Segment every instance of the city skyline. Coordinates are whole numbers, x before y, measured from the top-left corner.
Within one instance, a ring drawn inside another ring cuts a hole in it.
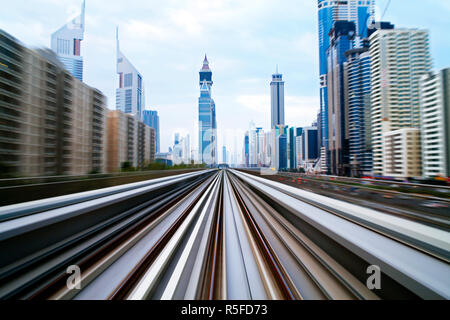
[[[277,63],[286,83],[286,125],[307,126],[316,118],[319,106],[318,99],[319,84],[316,80],[318,75],[317,4],[314,0],[295,7],[299,10],[290,10],[281,22],[269,23],[265,21],[269,15],[291,7],[292,1],[284,1],[274,10],[273,4],[265,1],[254,5],[217,1],[205,9],[194,1],[189,1],[182,5],[171,2],[161,7],[144,4],[127,12],[114,2],[100,10],[102,3],[98,1],[86,1],[86,29],[81,54],[84,59],[84,80],[88,85],[98,88],[108,97],[108,108],[115,109],[115,90],[117,86],[114,57],[110,49],[115,47],[115,26],[119,25],[121,32],[121,46],[146,79],[145,85],[147,108],[159,111],[161,124],[161,151],[166,151],[171,144],[173,131],[188,133],[194,138],[198,89],[195,75],[198,69],[198,59],[206,52],[210,58],[216,81],[214,98],[220,107],[217,112],[219,137],[218,145],[223,145],[221,132],[237,130],[244,131],[250,121],[254,121],[257,126],[269,128],[270,94],[267,84]],[[0,15],[0,28],[8,31],[28,46],[50,46],[50,35],[70,19],[70,14],[79,15],[82,1],[58,1],[42,0],[33,10],[40,20],[30,19],[30,12],[21,1],[10,5],[13,19]],[[396,2],[392,3],[383,20],[392,21],[399,27],[417,27],[430,29],[431,49],[435,70],[446,66],[445,53],[450,47],[450,41],[445,38],[445,19],[433,17],[425,8],[431,5],[450,12],[448,1],[423,1],[410,1],[410,6],[405,7]],[[144,13],[171,18],[164,23],[158,19],[151,25],[143,19]],[[231,30],[226,23],[237,18],[241,15],[249,18]],[[379,0],[376,11],[378,17],[383,11],[386,1]],[[184,28],[174,22],[174,16],[181,17],[178,22],[185,22],[191,28]],[[33,28],[17,26],[23,21],[32,22]],[[271,48],[275,45],[281,46],[282,50]],[[227,33],[227,40],[219,35]],[[180,117],[173,117],[175,111]],[[236,111],[241,116],[235,117]],[[240,145],[235,148],[240,152]],[[226,46],[232,49],[223,50]],[[185,35],[185,40],[179,41]],[[91,70],[96,65],[96,71]],[[175,33],[182,30],[182,34]]]

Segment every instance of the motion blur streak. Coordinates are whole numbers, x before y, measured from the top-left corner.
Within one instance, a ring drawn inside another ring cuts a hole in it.
[[[85,193],[35,202],[34,208],[28,203],[0,208],[0,299],[244,299],[341,299],[450,299],[450,232],[429,225],[333,199],[235,170],[219,170],[211,169]],[[67,287],[68,267],[75,265],[81,269],[81,289]],[[372,264],[381,269],[381,289],[370,290],[366,285]]]

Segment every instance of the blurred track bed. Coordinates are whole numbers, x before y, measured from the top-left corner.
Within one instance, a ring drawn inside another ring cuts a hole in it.
[[[0,225],[0,298],[41,299],[342,299],[450,298],[449,233],[413,222],[290,187],[233,170],[207,170],[144,182],[75,195],[64,198],[0,209],[0,219],[4,217]],[[370,291],[366,286],[368,265],[378,265],[382,271],[381,290]],[[77,264],[81,270],[81,290],[66,287],[67,276],[66,268]]]

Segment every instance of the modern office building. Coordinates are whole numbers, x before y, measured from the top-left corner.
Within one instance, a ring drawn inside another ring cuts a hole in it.
[[[371,133],[373,156],[373,173],[378,176],[385,172],[383,137],[385,133],[405,128],[420,128],[420,92],[419,85],[421,77],[430,72],[432,64],[429,49],[429,37],[427,31],[415,29],[385,29],[374,32],[370,37],[371,75]]]
[[[297,137],[301,136],[303,131],[303,128],[299,127],[290,127],[288,131],[288,136],[289,164],[289,168],[292,169],[297,169],[298,167],[297,148],[298,144],[297,139]]]
[[[143,113],[143,122],[147,125],[155,129],[155,152],[158,153],[160,152],[160,123],[158,113],[157,111],[148,110],[144,110]]]
[[[81,81],[83,81],[83,58],[81,55],[81,42],[84,38],[85,24],[85,1],[83,1],[81,13],[52,34],[51,39],[51,49],[57,54],[59,59],[72,76]]]
[[[265,132],[264,135],[264,146],[263,150],[264,156],[264,167],[272,167],[273,151],[273,140],[272,136],[273,134],[272,129],[271,131]]]
[[[256,161],[257,167],[264,167],[265,165],[265,150],[266,144],[265,135],[264,131],[262,127],[258,127],[255,129],[256,135],[256,149],[257,157]]]
[[[212,72],[209,67],[209,63],[205,54],[202,68],[199,73],[200,77],[200,96],[198,101],[199,105],[199,161],[208,165],[217,165],[217,126],[216,119],[215,104],[211,94],[213,82],[212,79]]]
[[[370,57],[368,43],[364,47],[350,50],[345,53],[347,62],[344,65],[345,82],[344,86],[348,89],[348,97],[346,100],[346,110],[348,110],[349,151],[350,164],[352,167],[353,176],[359,176],[363,174],[369,175],[372,171],[372,155],[370,135],[370,110],[371,112],[370,97],[371,90],[370,81]]]
[[[257,153],[258,149],[257,142],[257,138],[256,127],[254,123],[250,121],[248,133],[249,141],[249,166],[252,167],[256,167],[257,165]]]
[[[272,157],[273,155],[272,163],[272,167],[278,170],[283,170],[288,169],[288,126],[281,125],[277,125],[276,127],[272,129],[273,149]]]
[[[109,110],[107,117],[108,130],[107,147],[107,172],[116,172],[120,170],[122,166],[126,163],[133,167],[140,168],[155,160],[155,132],[153,128],[148,126],[139,120],[136,115],[126,114],[119,110]]]
[[[388,177],[401,178],[417,177],[421,176],[421,149],[420,130],[416,128],[406,128],[387,132],[383,134],[384,152],[384,162],[383,175]]]
[[[227,164],[228,160],[227,162],[227,150],[226,146],[223,146],[222,151],[222,162],[223,164]]]
[[[243,155],[243,163],[244,167],[249,167],[250,165],[250,145],[249,141],[250,141],[249,137],[249,133],[247,130],[244,135],[243,150],[242,157]]]
[[[71,75],[53,51],[49,49],[30,50],[9,34],[0,29],[0,50],[1,54],[0,73],[0,159],[3,173],[20,176],[59,175],[70,175],[104,171],[105,163],[106,109],[106,97],[99,91],[86,85]]]
[[[182,148],[182,156],[183,162],[187,164],[191,162],[191,160],[193,160],[191,152],[190,136],[188,133],[186,136],[182,137],[181,142],[180,141]]]
[[[352,43],[356,34],[356,27],[354,22],[348,21],[336,21],[330,33],[330,46],[327,52],[328,64],[327,71],[328,113],[328,142],[327,157],[329,165],[329,170],[332,175],[350,175],[349,152],[348,111],[346,103],[348,96],[348,91],[345,81],[346,77],[345,68],[346,57],[344,53],[352,48]]]
[[[275,128],[278,125],[284,125],[285,121],[284,106],[284,83],[282,79],[282,74],[278,74],[278,69],[275,74],[272,75],[272,80],[270,84],[271,90],[271,129]]]
[[[450,68],[446,68],[436,73],[432,72],[422,77],[420,84],[421,131],[422,151],[422,174],[426,177],[433,177],[437,176],[446,177],[450,176]]]
[[[181,164],[183,161],[183,150],[181,142],[180,134],[179,133],[175,133],[174,136],[174,143],[172,151],[173,159],[173,163],[177,165],[177,164]]]
[[[306,172],[310,172],[314,170],[317,160],[319,157],[318,149],[317,147],[319,143],[318,136],[318,130],[316,126],[302,128],[301,135],[296,137],[296,150],[297,164],[297,168],[303,168]]]
[[[137,116],[139,120],[143,120],[143,114],[145,103],[144,87],[143,78],[139,72],[120,50],[119,42],[118,29],[116,30],[116,52],[117,56],[116,67],[116,71],[119,76],[119,86],[116,90],[116,109],[128,114],[132,114]]]
[[[320,82],[320,113],[321,123],[319,126],[322,130],[321,135],[321,153],[325,154],[328,147],[328,136],[329,132],[328,125],[328,97],[327,80],[328,70],[327,53],[330,43],[330,32],[336,21],[349,21],[354,22],[356,34],[353,45],[354,48],[359,47],[359,43],[360,39],[367,37],[367,25],[373,21],[375,0],[354,0],[340,1],[318,0],[318,21],[319,25],[318,29],[319,35],[319,64],[320,74],[319,78]],[[326,166],[328,166],[328,159],[325,159]]]

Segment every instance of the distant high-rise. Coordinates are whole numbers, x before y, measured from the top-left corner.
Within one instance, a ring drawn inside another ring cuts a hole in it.
[[[143,115],[142,114],[145,103],[143,77],[138,71],[124,55],[120,50],[119,44],[118,29],[116,32],[116,39],[117,47],[116,45],[117,57],[117,73],[119,76],[119,86],[116,90],[116,109],[125,113],[137,115],[138,119],[142,120]]]
[[[217,164],[217,129],[215,104],[211,94],[213,81],[212,80],[212,72],[209,67],[209,63],[205,54],[202,68],[199,73],[200,79],[199,115],[199,150],[198,148],[199,156],[199,162],[205,163],[209,165],[213,165]]]
[[[282,80],[282,74],[278,74],[278,67],[277,72],[272,75],[272,80],[270,84],[271,88],[271,127],[272,129],[279,125],[284,125],[285,120],[284,111],[284,83]]]
[[[277,170],[288,169],[288,136],[287,138],[288,127],[283,125],[278,125],[272,129],[272,134],[274,150],[272,154],[273,159],[272,160],[272,167]]]
[[[227,162],[227,151],[226,146],[223,146],[222,151],[222,163],[226,164]]]
[[[81,14],[74,18],[51,35],[51,49],[57,53],[59,59],[70,73],[76,78],[81,81],[83,81],[83,59],[81,55],[81,42],[84,38],[85,24],[85,1],[83,1]]]
[[[158,153],[160,152],[160,125],[158,113],[157,111],[148,110],[144,110],[143,113],[143,122],[147,125],[155,129],[155,148],[156,148],[155,152]]]
[[[338,1],[318,0],[319,46],[320,91],[320,116],[321,124],[319,126],[322,131],[320,134],[321,139],[320,143],[322,155],[328,148],[329,135],[328,122],[328,100],[327,77],[328,72],[327,55],[327,50],[329,49],[330,41],[329,35],[336,21],[350,21],[355,23],[356,36],[353,45],[355,47],[359,47],[359,39],[367,37],[368,30],[367,25],[373,21],[374,9],[375,0],[366,0],[362,1],[358,0]],[[325,167],[328,167],[328,159],[323,160]]]
[[[246,131],[244,137],[243,154],[243,164],[245,167],[249,167],[250,163],[249,159],[250,157],[249,133],[250,132]]]
[[[314,168],[316,161],[319,156],[318,151],[318,132],[317,127],[314,126],[310,127],[302,127],[301,135],[296,138],[297,142],[296,150],[297,154],[296,156],[297,166],[304,169],[308,172],[315,169]]]
[[[289,168],[292,169],[297,169],[298,165],[297,152],[297,137],[301,136],[302,134],[303,129],[300,127],[290,127],[288,133],[289,139],[288,137],[289,147]]]
[[[370,36],[371,74],[371,134],[373,154],[373,172],[377,175],[385,175],[385,153],[383,139],[384,134],[404,128],[420,128],[420,94],[419,85],[421,77],[430,72],[432,63],[429,48],[429,36],[427,30],[409,29],[388,29],[386,30],[378,30]]]
[[[436,73],[430,73],[422,77],[420,85],[421,132],[422,148],[422,172],[424,176],[429,177],[437,176],[446,177],[450,176],[450,68],[446,68]]]

